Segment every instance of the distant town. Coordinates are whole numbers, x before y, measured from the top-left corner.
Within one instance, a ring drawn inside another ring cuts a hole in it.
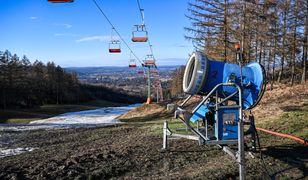
[[[117,89],[120,91],[124,91],[129,94],[137,95],[145,95],[147,91],[147,82],[145,78],[147,74],[138,74],[138,72],[144,70],[140,67],[135,68],[121,67],[68,67],[70,68],[65,68],[67,72],[72,72],[77,73],[79,81],[84,84],[88,84],[106,87],[113,89]],[[170,88],[170,84],[171,78],[173,71],[180,66],[163,66],[158,69],[159,73],[159,77],[161,81],[163,89]],[[154,80],[154,77],[151,77],[151,80]]]

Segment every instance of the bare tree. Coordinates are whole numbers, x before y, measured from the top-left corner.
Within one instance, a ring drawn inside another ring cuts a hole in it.
[[[257,61],[265,67],[267,76],[271,78],[271,85],[276,78],[278,82],[288,82],[292,85],[296,82],[305,82],[307,74],[308,34],[308,0],[230,0],[226,1],[222,0],[197,0],[189,4],[189,10],[191,14],[186,16],[191,20],[191,27],[187,27],[188,35],[185,36],[191,40],[198,48],[202,50],[211,58],[218,60],[227,60],[229,62],[234,62],[234,54],[233,43],[240,42],[244,56],[244,64],[253,61]]]

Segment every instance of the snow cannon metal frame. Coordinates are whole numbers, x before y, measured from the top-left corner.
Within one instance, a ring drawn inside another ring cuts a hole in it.
[[[210,60],[202,52],[194,52],[187,63],[183,79],[183,91],[190,95],[179,105],[175,106],[174,118],[182,121],[187,128],[181,129],[176,129],[176,131],[190,131],[192,135],[175,134],[168,126],[168,121],[164,121],[163,136],[163,150],[167,149],[169,139],[185,138],[199,141],[199,145],[218,145],[234,159],[239,163],[239,179],[244,179],[245,175],[245,163],[244,140],[244,134],[251,136],[252,145],[251,149],[256,150],[256,136],[253,116],[250,114],[248,119],[243,119],[243,110],[251,109],[257,105],[261,99],[265,90],[265,72],[263,67],[259,64],[255,62],[250,63],[243,67],[239,65]],[[196,95],[203,98],[192,111],[185,110],[187,102]],[[242,56],[238,49],[237,59],[240,65]],[[237,145],[238,151],[236,152],[227,145]],[[244,132],[244,122],[249,126],[248,130]],[[194,127],[191,123],[195,123]]]
[[[261,99],[265,90],[265,73],[264,69],[260,64],[256,62],[252,62],[245,66],[241,68],[239,65],[226,63],[218,61],[209,60],[203,53],[199,52],[195,52],[189,59],[187,63],[183,79],[183,91],[188,94],[192,95],[196,94],[201,95],[208,94],[217,84],[224,83],[234,83],[241,87],[243,91],[243,109],[251,109],[257,105]],[[218,96],[222,98],[232,94],[236,91],[235,87],[226,86],[219,89]],[[234,96],[231,100],[238,102],[238,96]]]

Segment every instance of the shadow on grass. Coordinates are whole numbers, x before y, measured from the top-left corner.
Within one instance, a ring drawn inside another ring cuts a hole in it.
[[[44,113],[40,113],[34,112],[37,110],[35,109],[28,110],[14,109],[10,109],[8,110],[0,110],[0,123],[11,123],[12,121],[18,123],[27,123],[32,120],[46,118],[50,117],[50,115],[42,114]]]
[[[308,106],[303,106],[297,105],[299,106],[284,106],[280,108],[285,112],[291,112],[296,111],[303,112],[308,110]]]
[[[158,113],[154,113],[149,115],[138,117],[134,117],[127,119],[128,118],[122,119],[120,117],[120,121],[125,122],[144,122],[157,121],[159,119],[167,119],[171,118],[173,114],[172,113],[162,112],[156,112]]]
[[[286,144],[288,145],[284,145],[270,146],[266,147],[266,150],[262,151],[263,154],[282,161],[289,165],[290,166],[286,168],[275,172],[271,172],[273,173],[272,177],[275,179],[276,176],[285,172],[296,168],[302,172],[304,178],[308,178],[308,166],[307,168],[308,162],[308,146],[301,145],[297,144]]]

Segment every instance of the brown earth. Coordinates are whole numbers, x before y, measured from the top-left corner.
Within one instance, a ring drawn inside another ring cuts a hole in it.
[[[16,141],[9,147],[36,147],[40,149],[34,151],[1,159],[0,170],[0,179],[43,179],[66,178],[71,179],[75,178],[80,179],[92,178],[109,179],[193,179],[225,179],[237,177],[237,168],[232,159],[216,147],[206,147],[198,146],[195,142],[182,140],[170,144],[171,148],[168,152],[161,152],[162,142],[161,137],[131,125],[126,125],[117,127],[86,129],[76,129],[45,131],[37,131],[18,134],[14,134]],[[255,162],[248,165],[253,167],[253,171],[249,170],[249,177],[253,179],[255,177],[262,177],[263,170]]]
[[[143,104],[142,106],[138,107],[119,117],[118,119],[125,122],[141,122],[152,121],[156,120],[160,118],[170,118],[172,115],[172,113],[168,112],[166,109],[165,103],[161,103],[163,104],[153,104],[147,105],[149,104]]]
[[[267,88],[262,99],[257,107],[253,109],[254,114],[259,121],[270,121],[280,115],[284,112],[290,111],[299,110],[303,107],[308,105],[308,83],[305,84],[295,85],[292,87],[289,86],[284,84],[274,85],[272,90],[271,91],[269,86]]]
[[[199,146],[195,141],[183,140],[171,141],[169,151],[161,151],[162,145],[162,125],[163,119],[172,117],[172,113],[165,110],[165,104],[152,104],[139,107],[124,115],[120,119],[128,123],[122,125],[109,127],[55,130],[42,130],[18,132],[0,132],[0,141],[7,143],[6,148],[29,147],[39,148],[34,151],[0,159],[0,179],[128,179],[238,179],[238,164],[216,146]],[[264,156],[263,162],[256,153],[254,159],[246,153],[247,165],[247,179],[270,179],[268,173],[272,179],[308,179],[308,148],[295,142],[261,134],[262,151]],[[269,119],[274,120],[285,111],[292,111],[292,108],[301,109],[307,105],[307,86],[298,85],[292,88],[276,86],[272,92],[267,91],[259,106],[254,111],[258,120],[267,124]]]

